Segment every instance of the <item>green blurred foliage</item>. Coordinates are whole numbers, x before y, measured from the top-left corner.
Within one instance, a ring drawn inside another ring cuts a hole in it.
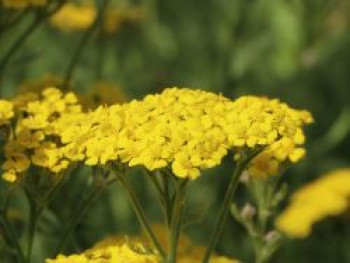
[[[87,91],[94,82],[101,80],[118,83],[129,97],[138,98],[174,85],[214,91],[233,98],[243,94],[257,94],[280,98],[294,106],[310,110],[315,118],[315,123],[308,131],[308,156],[299,164],[287,172],[286,179],[290,184],[290,192],[325,172],[336,168],[350,166],[350,95],[350,2],[346,0],[180,0],[141,0],[135,1],[121,0],[112,3],[123,6],[141,5],[145,14],[140,22],[123,26],[115,35],[95,34],[85,47],[73,77],[73,88],[79,91]],[[47,23],[42,25],[27,40],[11,60],[0,82],[6,97],[13,96],[21,83],[26,80],[39,78],[48,73],[64,76],[71,57],[83,33],[62,33]],[[292,240],[285,243],[272,262],[350,262],[350,233],[349,216],[336,219],[331,219],[317,225],[312,236],[304,240]],[[109,191],[104,193],[92,204],[71,240],[71,248],[78,250],[91,246],[95,241],[109,234],[137,231],[136,219],[122,190],[114,185]],[[191,183],[188,193],[190,202],[189,210],[194,214],[200,214],[202,219],[185,229],[196,241],[204,244],[213,224],[213,218],[223,198],[221,194],[226,187],[232,167],[226,161],[223,166],[208,172],[196,182]],[[35,256],[40,259],[55,241],[47,232],[47,228],[56,235],[79,199],[84,179],[90,172],[83,170],[69,183],[55,200],[50,210],[46,211],[43,217],[43,229],[39,229],[40,235],[35,244]],[[252,262],[252,248],[242,228],[230,218],[218,247],[219,251],[238,258],[245,262]],[[131,176],[149,214],[156,221],[161,221],[153,188],[139,171]],[[0,35],[0,58],[27,27],[33,18],[29,13],[19,24]],[[14,206],[20,211],[25,221],[27,208],[20,195]],[[239,189],[238,200],[243,194],[243,189]],[[52,214],[53,210],[59,211],[59,216]],[[1,9],[0,16],[8,11]]]

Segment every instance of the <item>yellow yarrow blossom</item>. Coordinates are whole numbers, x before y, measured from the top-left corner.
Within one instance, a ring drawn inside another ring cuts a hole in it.
[[[50,23],[54,26],[63,31],[78,31],[87,29],[91,26],[96,17],[96,11],[95,7],[91,4],[79,5],[72,3],[67,3],[57,12],[50,18]]]
[[[142,165],[150,171],[170,166],[175,175],[182,178],[196,179],[199,175],[201,170],[217,166],[229,150],[236,151],[263,146],[267,148],[264,158],[258,158],[261,167],[277,170],[277,163],[288,161],[295,162],[301,158],[305,151],[302,147],[304,139],[302,127],[313,120],[308,112],[294,110],[277,100],[250,96],[240,98],[234,101],[214,93],[197,90],[173,88],[165,89],[161,94],[149,95],[141,100],[136,100],[120,105],[116,104],[108,107],[100,107],[90,112],[63,116],[56,124],[57,132],[65,145],[64,155],[73,161],[84,160],[86,165],[103,165],[110,161],[120,161],[131,166]],[[40,125],[41,118],[31,120],[33,124]],[[262,165],[263,161],[273,159],[273,163],[268,165]],[[31,108],[35,111],[41,109],[34,104]]]
[[[307,236],[311,233],[312,225],[320,221],[326,217],[338,215],[344,212],[349,208],[350,202],[350,169],[340,169],[329,173],[300,189],[293,194],[290,205],[287,208],[277,219],[276,224],[278,228],[289,236],[303,238]]]
[[[79,263],[83,262],[90,263],[123,263],[127,262],[134,263],[158,263],[162,262],[161,257],[153,252],[152,246],[146,237],[137,237],[113,236],[100,241],[91,248],[82,253],[68,256],[59,255],[56,259],[47,259],[45,263]],[[205,251],[205,247],[195,245],[184,235],[180,235],[179,240],[176,262],[183,263],[201,262]],[[153,228],[155,234],[161,245],[166,248],[168,245],[168,229],[162,225],[154,225]],[[213,254],[209,263],[239,263],[240,261],[215,254]]]
[[[13,109],[14,107],[12,102],[6,100],[2,100],[1,98],[0,103],[0,126],[5,125],[3,124],[8,124],[10,120],[14,115],[14,111]]]
[[[113,33],[117,32],[119,30],[123,23],[131,22],[137,22],[142,19],[143,19],[144,15],[144,11],[142,8],[138,7],[131,7],[127,8],[110,8],[106,13],[104,18],[104,22],[103,24],[105,32],[110,34]]]
[[[6,159],[2,166],[4,171],[3,178],[8,181],[12,182],[17,180],[17,177],[24,173],[32,164],[47,169],[53,173],[57,173],[67,168],[69,164],[68,159],[65,158],[57,127],[55,123],[65,115],[72,115],[80,113],[81,108],[77,103],[77,99],[73,93],[62,94],[57,88],[48,88],[43,90],[40,97],[36,100],[27,102],[18,109],[19,116],[11,139],[6,142],[5,149],[5,155]]]
[[[53,26],[65,32],[83,31],[90,27],[96,19],[97,13],[96,7],[93,3],[85,4],[81,4],[67,3],[55,14],[51,17],[50,22]],[[123,23],[133,22],[137,22],[143,18],[143,10],[139,7],[120,8],[116,7],[109,7],[105,10],[102,23],[104,32],[108,34],[114,33],[119,30]]]
[[[79,255],[75,255],[67,256],[60,255],[55,259],[47,259],[45,263],[98,263],[123,263],[127,262],[134,263],[160,263],[161,261],[157,255],[149,253],[148,251],[143,248],[142,244],[134,244],[130,245],[124,242],[125,243],[106,246],[102,246],[97,248],[93,248],[86,251]]]

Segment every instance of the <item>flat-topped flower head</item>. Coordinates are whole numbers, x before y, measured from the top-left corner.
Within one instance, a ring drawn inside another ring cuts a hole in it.
[[[288,160],[295,162],[302,157],[305,152],[301,146],[304,142],[303,125],[312,121],[311,115],[307,112],[294,110],[276,100],[250,96],[240,98],[234,101],[215,93],[197,90],[174,88],[164,89],[161,94],[149,95],[141,100],[136,100],[120,105],[102,106],[93,111],[72,116],[66,115],[59,120],[56,126],[62,141],[65,145],[65,156],[72,160],[83,160],[88,165],[104,165],[111,160],[125,163],[131,166],[141,165],[151,171],[167,167],[171,167],[173,173],[178,177],[194,179],[198,177],[202,170],[214,167],[220,164],[223,157],[227,155],[228,151],[240,152],[244,150],[263,146],[267,148],[264,160],[273,159],[273,166],[277,168],[275,163]],[[261,168],[263,160],[258,158]]]
[[[116,244],[103,246],[99,246],[95,248],[90,249],[80,254],[67,256],[60,255],[55,259],[47,259],[45,263],[68,263],[66,262],[75,263],[123,263],[127,262],[138,263],[160,263],[161,261],[158,255],[152,254],[144,248],[141,243],[137,244],[129,244],[125,242],[120,243],[122,244]]]
[[[338,215],[346,211],[350,205],[350,169],[340,169],[329,173],[302,188],[294,193],[291,199],[291,203],[283,213],[279,217],[276,222],[278,228],[289,236],[302,238],[307,236],[311,233],[312,227],[314,224],[329,216],[333,216]]]
[[[57,127],[56,122],[66,114],[72,116],[81,112],[81,108],[77,103],[77,99],[73,93],[62,94],[61,91],[55,88],[48,88],[42,91],[37,100],[29,101],[17,109],[18,113],[18,118],[11,139],[6,142],[5,149],[5,155],[6,159],[2,166],[4,170],[3,178],[8,181],[16,181],[18,176],[23,174],[29,169],[31,165],[47,169],[51,172],[58,173],[68,167],[69,161],[65,158],[59,134],[57,132]]]

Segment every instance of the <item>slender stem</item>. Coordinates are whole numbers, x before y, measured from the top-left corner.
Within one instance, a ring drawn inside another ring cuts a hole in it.
[[[162,176],[162,180],[164,196],[164,201],[166,212],[165,210],[166,216],[166,222],[169,230],[171,224],[172,210],[172,206],[173,206],[170,195],[169,186],[169,178],[166,174],[162,173],[161,176]]]
[[[44,14],[41,14],[37,13],[34,20],[33,21],[17,39],[10,47],[3,57],[0,61],[0,80],[10,60],[18,51],[25,42],[30,35],[38,28],[41,23],[47,19],[61,8],[62,6],[67,0],[61,0],[54,8],[48,11]],[[0,85],[0,94],[2,93],[2,89],[1,91],[3,85]]]
[[[19,257],[20,262],[26,262],[25,256],[19,244],[18,239],[13,228],[11,224],[8,220],[6,215],[4,211],[1,211],[0,214],[0,219],[4,227],[4,230],[6,234],[9,238],[17,253],[18,259]]]
[[[4,56],[1,60],[0,65],[0,78],[3,73],[8,63],[13,55],[18,51],[25,41],[35,30],[39,25],[41,21],[42,20],[37,18],[39,17],[36,17],[26,30],[22,33],[14,43],[8,50]]]
[[[169,227],[170,223],[169,210],[169,206],[168,199],[169,199],[166,195],[167,192],[163,191],[161,186],[159,182],[156,177],[156,174],[153,174],[147,170],[146,169],[146,173],[155,187],[157,191],[159,200],[161,205],[161,209],[163,213],[167,227]]]
[[[9,22],[3,25],[1,25],[0,30],[0,34],[1,34],[8,30],[20,22],[28,13],[30,9],[31,8],[27,8],[23,10]]]
[[[76,209],[65,228],[57,246],[55,250],[54,257],[56,257],[59,252],[64,248],[65,243],[67,240],[72,231],[76,226],[80,219],[82,215],[88,207],[91,202],[102,190],[104,185],[99,185],[94,189],[86,196],[85,196],[80,204],[80,206]]]
[[[84,49],[89,40],[98,28],[98,26],[100,23],[103,17],[104,11],[105,10],[108,3],[108,0],[103,0],[103,2],[93,23],[90,27],[90,28],[85,31],[77,46],[68,66],[63,83],[62,89],[67,90],[77,65]]]
[[[220,209],[209,243],[203,258],[203,263],[207,263],[208,262],[213,251],[217,243],[219,237],[223,229],[225,220],[227,216],[231,203],[231,201],[234,195],[239,182],[239,179],[242,173],[249,163],[256,155],[262,151],[262,149],[260,149],[250,154],[242,160],[238,162],[236,166],[227,190],[226,191],[223,203]]]
[[[51,190],[45,197],[43,202],[37,205],[36,201],[32,199],[31,194],[26,191],[28,199],[30,203],[30,212],[28,236],[29,237],[27,251],[27,263],[31,262],[32,249],[35,237],[36,226],[39,218],[44,210],[51,201],[52,201],[56,194],[63,185],[65,181],[65,179],[68,173],[66,173],[60,180]]]
[[[35,201],[30,198],[29,200],[30,204],[30,213],[29,220],[28,239],[27,256],[27,263],[30,263],[31,259],[32,250],[35,234],[35,232],[37,220],[39,217],[39,216],[36,212],[36,206]]]
[[[176,183],[176,187],[175,198],[172,216],[171,223],[171,233],[169,236],[169,251],[167,261],[167,263],[175,263],[176,261],[177,248],[178,244],[178,240],[181,228],[181,223],[183,215],[184,200],[184,194],[183,190],[187,180],[185,181],[177,181]]]
[[[165,259],[166,257],[164,250],[160,244],[153,231],[149,223],[146,218],[138,199],[135,193],[131,187],[121,174],[117,173],[116,172],[117,178],[118,176],[119,181],[128,194],[131,203],[138,219],[143,229],[148,237],[152,242],[162,258]]]

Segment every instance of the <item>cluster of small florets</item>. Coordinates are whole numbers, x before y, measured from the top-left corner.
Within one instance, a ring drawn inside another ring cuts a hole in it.
[[[21,107],[17,114],[17,122],[11,138],[7,141],[4,150],[6,160],[2,166],[4,172],[2,177],[8,181],[15,181],[22,175],[33,165],[47,169],[52,172],[57,173],[68,167],[69,162],[65,159],[59,139],[56,135],[57,134],[54,123],[64,114],[75,114],[81,111],[81,107],[75,103],[77,102],[75,95],[71,93],[64,95],[57,89],[53,88],[49,88],[43,91],[41,100],[31,101]]]
[[[74,263],[123,263],[127,262],[144,263],[158,263],[162,262],[161,257],[154,250],[145,237],[113,236],[105,239],[99,242],[89,249],[80,254],[75,254],[67,256],[60,255],[55,259],[47,259],[45,263],[65,263],[69,262]],[[200,262],[205,251],[205,247],[194,245],[187,236],[181,235],[179,238],[179,248],[177,252],[177,262],[181,263]],[[157,224],[154,229],[158,239],[163,247],[167,247],[167,228]],[[210,262],[215,263],[240,263],[238,260],[214,254],[212,257]]]
[[[325,175],[314,182],[310,183],[293,194],[290,205],[279,217],[276,222],[278,228],[289,236],[302,238],[308,236],[312,230],[312,225],[325,218],[325,217],[338,215],[347,211],[350,205],[350,168],[336,170]]]
[[[105,165],[109,162],[120,162],[132,166],[140,165],[151,171],[163,168],[170,168],[177,177],[195,179],[200,175],[200,171],[219,165],[223,157],[230,151],[237,153],[258,147],[265,147],[265,151],[258,156],[248,170],[254,175],[258,176],[263,167],[265,173],[274,174],[267,167],[278,167],[279,163],[288,161],[296,162],[305,154],[302,146],[304,142],[303,125],[312,121],[311,115],[307,112],[294,110],[277,100],[250,96],[240,98],[234,101],[217,94],[198,90],[171,88],[164,90],[161,94],[149,95],[142,100],[134,100],[128,103],[99,107],[95,110],[84,113],[77,104],[76,97],[71,93],[64,96],[57,90],[52,88],[44,91],[42,100],[29,102],[26,107],[25,116],[19,119],[16,130],[16,135],[6,148],[6,156],[10,158],[5,164],[5,170],[15,172],[16,160],[13,156],[18,156],[18,148],[23,164],[18,172],[22,172],[31,162],[55,172],[68,165],[68,160],[72,162],[82,161],[87,165]],[[29,161],[22,152],[28,149],[33,153]],[[48,136],[58,137],[59,148],[56,141],[47,140]]]
[[[5,100],[0,100],[0,127],[4,125],[8,125],[11,119],[13,118],[14,114],[14,107],[12,102]]]

